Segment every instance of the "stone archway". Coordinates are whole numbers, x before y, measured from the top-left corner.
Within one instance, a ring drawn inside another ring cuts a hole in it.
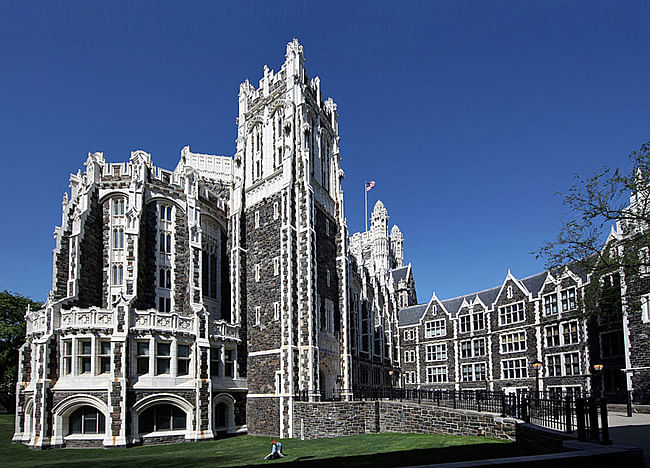
[[[224,432],[231,433],[235,432],[235,420],[234,413],[235,399],[229,394],[225,393],[221,393],[214,398],[213,403],[213,430],[216,436],[216,432]]]
[[[340,390],[339,385],[337,382],[337,374],[336,369],[331,360],[325,359],[326,360],[321,360],[319,368],[319,381],[320,385],[321,399],[326,400],[330,400],[337,396]]]
[[[109,415],[108,406],[100,399],[94,396],[82,394],[78,394],[69,397],[61,401],[54,406],[52,410],[53,416],[53,430],[52,445],[59,446],[63,444],[66,436],[70,433],[69,417],[77,410],[83,407],[89,407],[98,411],[103,417],[105,422],[109,420]],[[99,432],[92,434],[84,434],[82,438],[93,439],[103,439],[107,437],[107,429],[108,425],[104,424],[104,432]]]

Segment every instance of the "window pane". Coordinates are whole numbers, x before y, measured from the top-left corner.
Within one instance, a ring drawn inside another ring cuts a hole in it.
[[[188,357],[189,355],[189,346],[187,345],[178,345],[177,348],[177,353],[178,357]]]
[[[158,356],[170,356],[170,343],[157,343],[157,352]]]
[[[97,433],[97,412],[92,412],[90,411],[84,414],[84,433]]]
[[[149,371],[149,358],[147,357],[145,358],[138,358],[137,361],[137,373],[140,374],[147,374]]]
[[[111,352],[111,343],[107,341],[103,341],[100,345],[100,354],[105,355],[109,355]]]
[[[160,431],[171,430],[171,410],[173,408],[169,405],[160,405],[156,407],[156,430]]]
[[[178,363],[177,375],[181,376],[186,375],[188,375],[189,371],[189,361],[184,359],[183,360],[179,360]]]
[[[159,358],[161,359],[157,359],[157,373],[160,374],[169,374],[170,372],[170,360],[166,358]]]
[[[186,415],[183,411],[176,407],[172,407],[173,423],[173,430],[181,430],[186,428]]]
[[[141,433],[154,432],[154,424],[155,412],[156,406],[148,409],[141,414],[139,418],[139,432]]]
[[[77,434],[82,433],[82,413],[80,410],[76,410],[69,418],[69,434]]]
[[[137,345],[137,354],[140,355],[149,355],[149,343],[145,342],[138,342]]]

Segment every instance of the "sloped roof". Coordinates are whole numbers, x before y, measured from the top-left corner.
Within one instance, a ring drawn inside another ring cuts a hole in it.
[[[469,295],[465,296],[462,296],[445,300],[442,301],[442,304],[452,317],[456,315],[464,299],[469,297]]]
[[[396,283],[407,278],[408,269],[408,265],[395,269],[391,270],[391,274],[394,282]]]
[[[495,287],[443,300],[442,303],[452,317],[456,316],[464,300],[471,302],[478,296],[482,302],[489,307],[493,304],[497,297],[501,288],[501,285]],[[546,271],[523,278],[520,280],[533,295],[537,295],[541,288],[545,280],[547,273]]]
[[[578,277],[584,282],[587,280],[587,272],[584,265],[583,264],[578,262],[575,262],[568,265],[567,266],[570,271]]]
[[[525,278],[521,280],[530,293],[537,295],[545,281],[547,274],[546,270],[544,272],[533,275]]]
[[[499,286],[480,291],[477,293],[482,302],[489,307],[496,299],[500,290],[501,286]]]
[[[452,317],[457,314],[464,300],[471,302],[478,296],[482,302],[486,304],[489,307],[495,300],[501,287],[500,286],[491,288],[448,299],[442,301],[442,303]]]
[[[404,308],[399,310],[398,317],[399,326],[401,326],[417,324],[422,317],[426,310],[428,303],[424,303],[426,304],[421,304]]]

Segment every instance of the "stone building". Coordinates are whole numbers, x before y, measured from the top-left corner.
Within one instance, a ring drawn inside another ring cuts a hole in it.
[[[492,390],[501,391],[534,390],[537,384],[532,362],[541,361],[540,389],[563,392],[588,389],[590,378],[590,331],[581,309],[580,295],[587,280],[586,275],[575,265],[554,273],[548,271],[518,280],[509,272],[500,286],[442,301],[434,294],[428,303],[401,309],[399,322],[401,361],[406,387],[441,388],[457,390]]]
[[[500,286],[442,301],[434,293],[429,302],[403,308],[399,314],[399,362],[404,386],[412,388],[436,388],[460,390],[502,390],[507,392],[539,389],[554,393],[588,392],[607,395],[614,399],[625,399],[628,391],[633,393],[635,401],[650,402],[650,267],[647,213],[649,195],[646,188],[644,193],[632,193],[627,211],[637,212],[617,222],[595,263],[588,272],[576,264],[518,279],[509,272]],[[587,289],[594,284],[600,284],[596,295]],[[607,263],[607,259],[615,257],[624,259]],[[533,368],[535,362],[542,363],[538,371]],[[602,364],[602,370],[595,369],[594,364]]]
[[[360,390],[393,386],[433,388],[516,390],[535,386],[532,361],[542,361],[541,387],[553,390],[589,389],[592,362],[603,362],[602,390],[647,389],[649,306],[647,271],[611,272],[611,307],[620,309],[619,320],[584,320],[580,300],[590,277],[574,266],[519,279],[509,273],[500,286],[459,297],[418,304],[413,269],[404,256],[404,238],[398,226],[389,226],[389,215],[381,200],[373,207],[370,230],[350,235],[346,224],[337,107],[332,99],[324,99],[319,78],[308,78],[302,46],[295,40],[287,45],[285,60],[277,73],[266,67],[257,87],[246,81],[240,85],[237,139],[233,157],[196,153],[184,147],[174,171],[155,167],[148,152],[133,151],[128,162],[108,163],[101,152],[89,154],[83,171],[70,175],[70,192],[63,197],[61,226],[56,228],[51,292],[42,310],[26,312],[27,336],[20,354],[14,441],[33,447],[109,447],[216,438],[221,434],[242,432],[290,437],[300,434],[294,413],[297,400],[350,399]],[[619,224],[611,239],[619,243],[637,232]],[[641,301],[623,302],[627,286],[640,292]]]
[[[101,152],[89,154],[84,170],[70,176],[70,193],[63,196],[61,226],[55,229],[52,289],[43,310],[27,311],[27,339],[20,352],[15,441],[34,447],[63,446],[119,446],[214,438],[220,433],[244,432],[288,436],[295,434],[292,415],[294,399],[351,398],[355,387],[383,384],[397,357],[397,312],[400,306],[417,302],[411,266],[403,266],[403,237],[397,226],[388,234],[388,215],[381,201],[374,207],[371,231],[349,237],[345,220],[337,108],[332,99],[323,100],[319,78],[308,78],[302,46],[295,40],[287,45],[285,61],[278,73],[266,68],[257,88],[246,81],[240,86],[237,142],[234,157],[194,153],[186,146],[174,171],[155,167],[149,154],[136,150],[126,163],[108,163]]]

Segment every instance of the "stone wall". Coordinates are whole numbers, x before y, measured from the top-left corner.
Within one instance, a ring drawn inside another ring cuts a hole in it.
[[[258,398],[248,398],[246,404],[246,416],[248,433],[252,435],[279,436],[279,419],[280,415],[279,398],[270,397]]]
[[[229,394],[234,398],[235,402],[234,407],[234,421],[235,425],[241,426],[246,425],[246,402],[247,404],[246,392],[233,392]]]
[[[79,263],[80,267],[78,281],[78,305],[81,307],[98,306],[102,305],[103,279],[103,215],[101,207],[99,203],[96,189],[89,197],[90,208],[84,224],[83,239],[79,239],[80,245]]]
[[[145,437],[141,439],[141,444],[146,446],[151,445],[157,445],[164,444],[185,442],[186,440],[184,435],[177,435],[161,436],[163,435],[156,437]]]
[[[156,308],[155,299],[156,263],[156,252],[157,230],[156,207],[155,202],[150,202],[144,206],[140,224],[140,235],[138,243],[138,267],[137,290],[137,299],[135,307],[139,309]]]
[[[484,436],[507,440],[514,440],[516,436],[516,421],[490,414],[436,407],[425,404],[406,402],[392,402],[388,401],[374,402],[365,401],[363,402],[320,402],[316,403],[298,402],[294,403],[294,430],[300,431],[295,436],[303,435],[307,439],[378,432],[421,433],[474,436]]]
[[[294,423],[294,437],[303,437],[308,439],[354,435],[359,434],[380,432],[378,402],[363,402],[320,402],[316,403],[300,402],[295,402],[293,415]]]
[[[273,304],[281,301],[280,295],[282,276],[274,274],[274,258],[280,256],[280,236],[281,218],[274,219],[274,202],[280,204],[282,195],[276,194],[247,209],[244,219],[246,226],[248,254],[246,260],[246,270],[248,274],[246,278],[248,347],[249,351],[259,351],[279,348],[281,344],[281,331],[280,320],[275,318]],[[256,325],[256,307],[260,307],[260,323]],[[255,267],[259,266],[259,282],[255,277]],[[259,226],[255,227],[256,212],[259,219]]]
[[[74,396],[80,395],[80,392],[70,391],[53,391],[53,406],[55,406],[67,398]],[[101,401],[106,404],[108,403],[106,391],[84,391],[83,394],[85,396],[93,396]]]
[[[190,285],[190,275],[189,237],[187,221],[187,214],[177,206],[175,212],[175,225],[174,242],[175,254],[174,277],[174,310],[183,315],[191,315],[189,291]]]
[[[334,331],[338,333],[340,326],[339,279],[336,260],[337,256],[337,249],[336,240],[338,228],[336,220],[327,214],[317,205],[315,209],[314,227],[316,242],[316,290],[321,299],[320,309],[318,312],[320,315],[320,329],[323,330],[324,298],[330,299],[334,305]],[[328,271],[330,276],[330,281],[328,286],[327,279],[327,275]]]
[[[274,354],[257,355],[248,357],[248,391],[251,393],[276,394],[276,389],[275,374],[280,368],[280,363],[279,354],[273,353]]]
[[[61,226],[62,230],[60,241],[60,249],[56,252],[54,260],[55,275],[52,293],[54,299],[60,299],[68,296],[67,286],[69,274],[69,246],[71,230],[70,228],[71,222],[66,226]],[[68,204],[68,218],[71,218],[71,214],[74,210],[75,206],[74,204]]]
[[[78,439],[70,439],[66,440],[64,446],[67,448],[103,448],[103,439],[84,439],[86,440]]]

